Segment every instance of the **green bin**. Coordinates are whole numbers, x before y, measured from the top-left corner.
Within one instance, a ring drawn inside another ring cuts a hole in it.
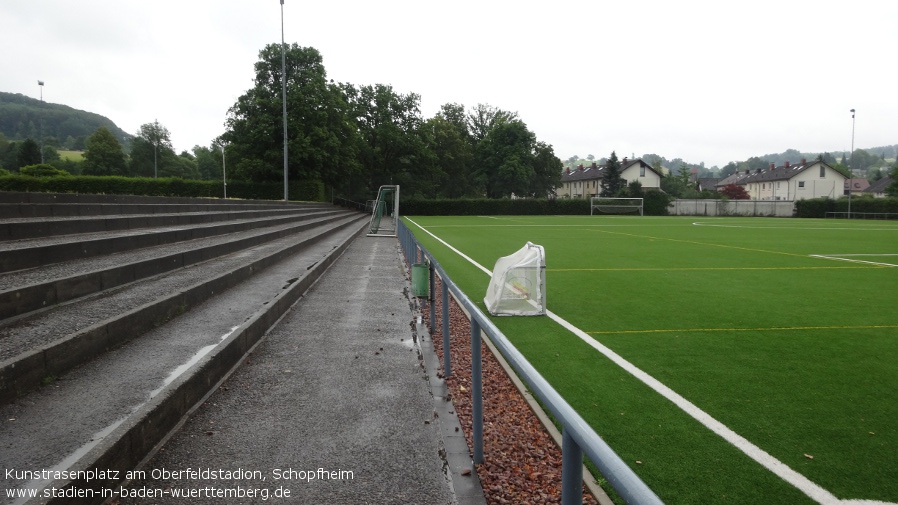
[[[417,263],[412,265],[412,293],[414,297],[425,297],[429,296],[429,265],[426,263]]]

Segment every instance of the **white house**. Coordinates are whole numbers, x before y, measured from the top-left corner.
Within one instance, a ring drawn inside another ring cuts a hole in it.
[[[588,198],[599,195],[602,191],[601,182],[604,176],[605,166],[599,166],[594,162],[589,166],[585,167],[581,164],[575,169],[566,168],[562,175],[562,186],[556,190],[557,198]],[[628,184],[634,181],[639,181],[642,186],[643,190],[660,190],[660,182],[663,175],[641,159],[629,160],[625,157],[621,163],[621,176]]]
[[[783,166],[777,167],[773,164],[767,169],[758,169],[754,171],[748,171],[734,183],[744,186],[751,199],[760,200],[797,200],[828,197],[835,199],[844,195],[846,177],[824,162],[815,160],[811,162],[802,159],[800,163],[793,165],[787,161]]]

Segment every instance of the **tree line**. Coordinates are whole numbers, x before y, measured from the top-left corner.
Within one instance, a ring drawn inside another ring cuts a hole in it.
[[[422,117],[419,94],[398,92],[388,84],[358,85],[328,80],[321,54],[313,47],[285,46],[286,82],[288,177],[291,181],[321,181],[330,194],[360,201],[370,198],[381,184],[400,184],[404,195],[426,198],[491,197],[547,197],[560,184],[562,165],[550,144],[540,141],[516,113],[480,103],[470,108],[454,103],[445,103],[431,119]],[[175,153],[170,141],[170,132],[157,121],[142,125],[126,148],[109,129],[101,127],[85,139],[84,159],[77,167],[68,166],[56,156],[44,156],[45,162],[65,170],[86,175],[173,176],[194,179],[220,179],[225,165],[228,181],[282,182],[284,169],[281,72],[281,44],[270,44],[259,52],[253,87],[245,92],[227,112],[225,131],[207,147],[195,146],[192,152]],[[14,171],[36,161],[31,142],[8,142],[0,137],[0,167]]]
[[[517,114],[481,103],[469,109],[457,103],[444,104],[433,118],[424,118],[420,110],[420,94],[396,92],[389,84],[357,85],[328,80],[321,55],[316,49],[293,44],[285,48],[288,125],[287,135],[289,178],[318,180],[337,194],[353,199],[367,199],[382,184],[400,184],[405,195],[427,198],[477,196],[496,198],[513,196],[546,196],[560,184],[561,164],[551,145],[539,141]],[[255,66],[254,85],[228,111],[226,131],[219,139],[226,147],[227,158],[234,160],[233,177],[246,180],[275,181],[283,179],[283,132],[281,90],[281,46],[273,43],[262,50]]]

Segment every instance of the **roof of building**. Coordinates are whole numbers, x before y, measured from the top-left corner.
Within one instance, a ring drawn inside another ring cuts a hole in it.
[[[865,191],[870,185],[868,181],[864,178],[851,178],[851,183],[852,191],[856,192],[859,191]],[[849,179],[846,179],[843,184],[843,189],[848,189]]]
[[[698,181],[699,190],[715,190],[718,184],[722,179],[718,178],[699,178]]]
[[[575,169],[566,168],[562,174],[562,182],[567,182],[593,180],[602,179],[604,176],[605,165],[598,166],[594,161],[590,166],[585,167],[581,164]],[[661,177],[664,177],[660,172],[645,162],[641,159],[637,159],[629,160],[625,157],[621,162],[621,173],[634,165],[640,164],[653,171]]]
[[[871,184],[867,188],[863,190],[864,192],[877,194],[880,193],[884,193],[887,187],[892,184],[893,180],[890,176],[886,176]]]
[[[834,170],[830,165],[818,160],[808,161],[803,159],[797,164],[791,164],[788,160],[783,165],[778,167],[771,163],[770,167],[766,169],[757,169],[754,171],[747,171],[743,172],[743,176],[735,181],[734,184],[746,185],[752,183],[771,182],[789,180],[804,171],[816,165],[821,164]],[[722,184],[718,183],[718,187]]]
[[[731,184],[741,184],[741,181],[749,176],[748,170],[744,172],[737,172],[730,175],[725,178],[719,180],[716,185],[719,188],[724,187]]]

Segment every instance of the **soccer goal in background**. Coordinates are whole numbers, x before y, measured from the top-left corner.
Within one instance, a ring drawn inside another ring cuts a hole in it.
[[[601,214],[634,214],[643,215],[643,198],[596,197],[591,197],[590,202],[590,215]]]
[[[399,215],[399,185],[384,185],[379,188],[376,200],[372,206],[372,213],[367,236],[395,237],[397,234],[397,230]]]

